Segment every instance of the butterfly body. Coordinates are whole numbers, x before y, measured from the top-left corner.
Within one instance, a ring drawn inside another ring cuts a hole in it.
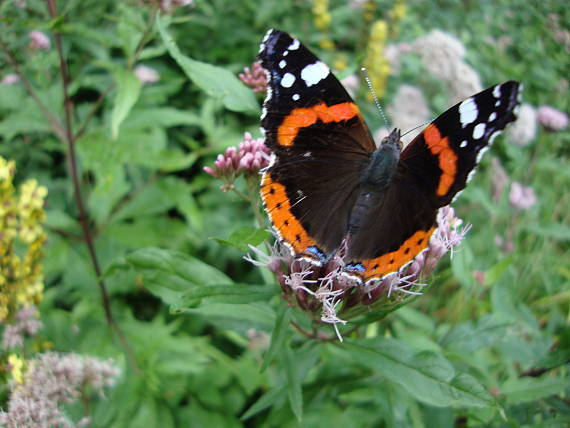
[[[274,155],[273,163],[262,173],[261,194],[265,209],[279,238],[295,257],[322,266],[342,247],[346,249],[344,275],[363,283],[375,281],[403,269],[426,248],[437,227],[437,211],[447,205],[466,185],[482,155],[506,124],[515,120],[515,113],[520,101],[520,84],[512,81],[493,86],[451,108],[434,120],[403,150],[399,130],[395,130],[377,146],[357,106],[326,65],[297,40],[282,31],[270,30],[262,42],[259,57],[268,74],[269,88],[263,110],[261,124],[266,136],[266,143]]]

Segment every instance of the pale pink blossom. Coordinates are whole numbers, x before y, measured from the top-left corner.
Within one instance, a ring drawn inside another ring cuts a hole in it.
[[[531,186],[525,186],[518,182],[512,182],[511,188],[509,196],[509,200],[512,206],[517,209],[522,210],[527,210],[536,204],[537,198],[535,193]]]
[[[30,42],[29,46],[33,49],[38,50],[49,50],[51,46],[50,38],[44,33],[40,31],[34,30],[29,33]]]
[[[553,131],[559,131],[564,129],[569,125],[570,120],[567,114],[548,105],[544,105],[539,107],[537,113],[538,121],[546,128]]]
[[[145,65],[140,64],[135,67],[134,72],[137,78],[144,84],[151,83],[155,83],[160,80],[160,76],[158,72],[153,68],[149,67]]]
[[[14,73],[10,73],[6,75],[5,75],[0,82],[0,84],[9,85],[13,85],[20,81],[20,77],[16,74]]]

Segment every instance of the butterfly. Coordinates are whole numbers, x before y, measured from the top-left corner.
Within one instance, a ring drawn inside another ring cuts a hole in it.
[[[321,267],[344,245],[345,249],[343,275],[365,284],[402,270],[426,249],[437,228],[437,214],[439,209],[450,204],[466,186],[483,154],[509,122],[514,121],[520,104],[522,84],[510,81],[495,85],[450,108],[426,126],[424,130],[404,148],[400,138],[400,129],[395,129],[377,145],[358,107],[330,69],[302,44],[285,32],[270,29],[262,41],[258,57],[268,76],[268,89],[261,116],[261,127],[273,156],[270,166],[263,171],[260,191],[264,207],[279,238],[295,257]]]

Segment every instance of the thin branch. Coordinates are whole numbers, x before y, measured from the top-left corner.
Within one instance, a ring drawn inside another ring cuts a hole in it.
[[[31,84],[23,74],[15,57],[6,44],[0,39],[0,47],[7,57],[10,64],[19,78],[28,93],[36,103],[42,112],[42,113],[50,123],[54,132],[61,140],[65,140],[65,132],[60,121],[45,105],[41,100],[33,88]]]
[[[74,137],[76,141],[85,133],[90,122],[100,107],[107,96],[115,87],[115,83],[112,83],[103,91],[87,115],[84,121],[79,130]]]
[[[139,370],[132,350],[126,338],[121,330],[114,320],[110,304],[110,300],[96,253],[93,237],[88,221],[87,212],[84,205],[82,196],[77,164],[75,141],[72,128],[73,108],[73,103],[69,95],[70,75],[63,51],[60,32],[54,32],[56,46],[59,58],[60,69],[62,80],[64,100],[65,118],[65,127],[64,140],[67,145],[67,157],[69,170],[73,185],[75,201],[79,211],[79,218],[90,258],[94,268],[106,318],[107,323],[115,332],[120,341],[133,368],[138,371]],[[57,19],[57,11],[55,0],[47,0],[49,10],[50,14],[53,19]]]

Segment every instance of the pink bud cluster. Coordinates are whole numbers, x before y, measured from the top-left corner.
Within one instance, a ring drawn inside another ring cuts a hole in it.
[[[216,178],[220,178],[228,183],[232,183],[240,174],[252,175],[256,174],[262,169],[269,165],[270,153],[262,138],[254,139],[250,133],[247,131],[244,135],[244,141],[239,144],[238,148],[233,146],[226,149],[225,154],[219,154],[214,164],[214,168],[208,167],[204,167],[204,171]]]
[[[15,323],[6,325],[4,331],[2,341],[2,347],[5,349],[21,348],[24,344],[24,337],[26,336],[30,337],[36,335],[43,325],[41,321],[38,318],[39,314],[35,306],[28,306],[23,308],[16,314]]]
[[[278,242],[274,245],[269,256],[254,247],[250,247],[257,257],[246,256],[246,260],[258,266],[264,266],[274,273],[282,289],[284,298],[290,303],[315,316],[317,322],[334,325],[338,337],[342,340],[337,325],[346,323],[348,319],[361,312],[360,307],[374,305],[375,310],[387,309],[402,302],[409,296],[422,294],[421,289],[427,285],[419,282],[431,274],[442,257],[459,246],[470,227],[462,225],[462,220],[455,216],[454,209],[448,206],[441,209],[438,214],[438,227],[431,240],[427,249],[416,257],[408,267],[372,283],[361,284],[343,275],[342,271],[345,264],[343,249],[339,250],[328,263],[321,267],[314,266],[305,261],[293,257],[285,247]]]
[[[29,45],[31,49],[38,50],[49,50],[51,46],[50,40],[46,34],[40,31],[34,30],[29,33],[30,42]]]
[[[260,62],[254,62],[251,67],[252,68],[246,67],[244,68],[244,72],[239,74],[239,78],[241,79],[244,84],[253,89],[254,92],[259,92],[261,93],[267,91],[268,84],[266,72],[264,68],[262,67]]]
[[[567,114],[548,105],[544,105],[539,107],[537,113],[538,121],[546,128],[553,131],[559,131],[564,129],[570,124],[570,120]]]

